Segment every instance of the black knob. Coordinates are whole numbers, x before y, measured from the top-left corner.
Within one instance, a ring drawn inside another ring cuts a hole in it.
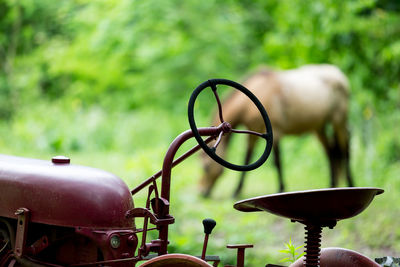
[[[211,234],[212,231],[216,225],[216,221],[212,219],[208,218],[203,220],[204,232],[206,234]]]

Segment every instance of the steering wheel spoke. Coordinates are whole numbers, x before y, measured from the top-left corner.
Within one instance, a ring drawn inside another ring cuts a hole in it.
[[[243,86],[235,82],[224,79],[213,79],[205,82],[198,86],[193,92],[189,101],[188,110],[189,123],[194,136],[199,144],[205,152],[207,154],[218,163],[230,169],[240,171],[247,171],[252,170],[262,165],[267,159],[270,154],[272,147],[273,136],[272,135],[272,130],[269,118],[263,106],[253,93]],[[230,124],[223,119],[222,105],[217,90],[217,85],[220,84],[230,86],[240,91],[248,97],[252,101],[259,111],[265,125],[266,133],[259,133],[254,131],[233,129]],[[266,140],[266,145],[262,154],[258,160],[253,163],[246,165],[239,165],[233,164],[223,159],[216,154],[216,149],[220,143],[224,134],[228,134],[230,133],[249,134],[258,136]],[[217,103],[218,105],[218,113],[221,124],[221,130],[218,135],[216,142],[212,147],[208,146],[201,137],[194,119],[194,104],[199,94],[208,87],[211,87]]]
[[[255,135],[264,139],[267,139],[268,135],[267,133],[262,134],[262,133],[257,132],[248,130],[243,130],[233,129],[231,130],[233,133],[246,134]]]
[[[220,121],[222,123],[224,122],[222,109],[222,105],[218,94],[217,91],[217,87],[215,83],[214,84],[212,80],[209,80],[210,86],[212,90],[217,102],[219,115]]]
[[[224,133],[222,130],[219,134],[217,139],[213,147],[216,151],[217,146],[220,144],[220,143],[222,139],[222,137]]]

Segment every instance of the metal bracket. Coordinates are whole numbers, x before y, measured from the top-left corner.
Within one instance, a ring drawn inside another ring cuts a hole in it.
[[[35,242],[29,247],[27,248],[26,252],[33,255],[37,255],[38,254],[42,251],[49,246],[49,241],[47,236],[45,235],[43,236]]]
[[[22,257],[25,253],[27,235],[28,225],[30,217],[30,212],[28,209],[24,208],[19,208],[14,214],[18,216],[17,219],[16,242],[15,243],[14,254],[18,257]]]
[[[151,223],[158,226],[163,225],[173,224],[175,219],[172,216],[168,215],[164,218],[162,219],[158,219],[149,209],[143,208],[135,208],[128,211],[127,210],[125,217],[128,218],[146,217],[147,215],[149,218]]]

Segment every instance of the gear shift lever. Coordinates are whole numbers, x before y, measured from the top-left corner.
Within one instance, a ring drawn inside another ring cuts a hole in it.
[[[212,231],[216,225],[216,221],[212,219],[208,218],[203,220],[204,231],[205,235],[203,247],[201,258],[203,260],[205,260],[205,256],[208,242],[208,238]]]

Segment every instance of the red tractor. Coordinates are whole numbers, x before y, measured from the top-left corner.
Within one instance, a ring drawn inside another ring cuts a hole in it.
[[[155,174],[131,191],[121,179],[110,173],[92,168],[70,164],[70,158],[59,156],[47,161],[0,155],[0,267],[5,266],[137,266],[213,266],[217,266],[220,260],[217,256],[205,256],[208,237],[216,223],[211,219],[204,221],[206,235],[202,255],[198,257],[181,254],[168,254],[168,227],[176,221],[169,211],[171,169],[201,148],[213,159],[225,167],[240,171],[249,171],[261,166],[269,156],[273,140],[271,127],[266,111],[258,100],[251,92],[241,85],[232,81],[221,79],[213,79],[205,82],[195,89],[190,99],[188,111],[190,130],[184,132],[173,141],[166,154],[161,171]],[[334,227],[336,221],[354,216],[366,208],[376,194],[384,191],[376,188],[342,188],[277,194],[253,198],[236,203],[234,207],[242,211],[268,211],[305,224],[308,232],[306,254],[304,262],[305,266],[317,266],[324,261],[332,266],[354,266],[354,260],[360,260],[365,264],[360,266],[375,266],[376,264],[364,256],[355,252],[339,249],[330,250],[328,254],[323,251],[320,259],[319,239],[321,227],[327,226]],[[229,123],[224,121],[217,89],[218,84],[233,87],[249,97],[259,111],[265,124],[266,133],[233,129]],[[248,165],[236,165],[226,161],[217,154],[216,150],[223,136],[231,133],[255,135],[265,140],[265,147],[259,159]],[[197,128],[194,118],[194,106],[197,96],[205,89],[211,89],[219,106],[220,126]],[[199,144],[174,161],[177,150],[184,142],[194,136]],[[132,196],[142,190],[147,190],[146,207],[135,207]],[[244,250],[252,245],[229,245],[238,251],[237,266],[244,266]],[[146,237],[149,230],[158,230],[158,239],[148,241]],[[143,218],[143,226],[139,229],[135,224],[135,218]],[[342,198],[347,198],[347,205],[344,209],[338,202]],[[156,182],[158,177],[162,177],[160,191]],[[338,258],[340,264],[334,263]]]

